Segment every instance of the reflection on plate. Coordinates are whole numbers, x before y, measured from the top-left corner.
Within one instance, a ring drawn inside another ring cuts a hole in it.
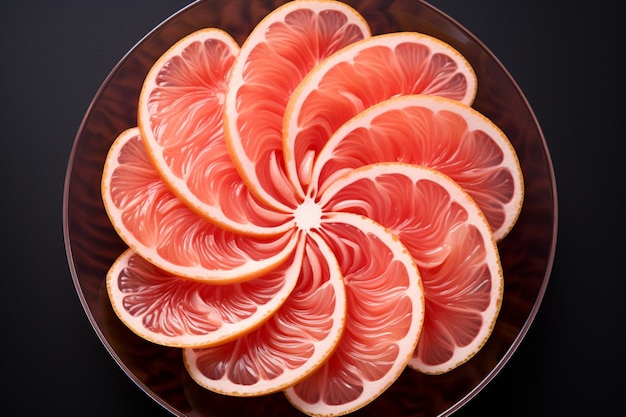
[[[195,416],[254,415],[277,416],[302,415],[287,402],[282,393],[258,398],[226,397],[206,391],[191,380],[183,365],[181,351],[152,344],[136,336],[121,323],[113,312],[104,287],[105,277],[110,265],[125,248],[107,218],[100,196],[100,179],[105,157],[112,142],[122,130],[136,125],[137,100],[143,80],[155,60],[180,38],[203,27],[219,27],[229,32],[241,44],[254,25],[266,14],[284,1],[251,0],[238,2],[205,0],[193,3],[163,23],[138,44],[115,68],[95,96],[76,137],[67,172],[64,201],[64,229],[68,258],[77,292],[93,327],[105,346],[126,374],[153,399],[175,414]],[[374,34],[396,31],[416,31],[435,36],[459,50],[472,64],[478,76],[479,84],[474,107],[493,121],[507,134],[519,157],[525,180],[525,201],[520,217],[514,229],[499,245],[505,277],[505,290],[502,308],[494,330],[488,342],[478,354],[466,364],[444,375],[428,376],[409,370],[375,402],[353,414],[357,416],[404,415],[418,416],[447,415],[460,408],[493,378],[512,355],[527,331],[541,302],[552,266],[556,241],[556,190],[551,161],[544,138],[530,107],[514,80],[482,43],[454,21],[429,5],[415,0],[378,1],[356,0],[347,2],[358,10],[368,21]]]

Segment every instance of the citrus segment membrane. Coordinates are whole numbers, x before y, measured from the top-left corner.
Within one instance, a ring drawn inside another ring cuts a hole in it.
[[[241,396],[261,395],[279,391],[301,380],[324,363],[339,341],[343,329],[346,309],[346,296],[341,272],[332,252],[319,236],[311,235],[306,241],[305,256],[296,286],[285,303],[272,317],[256,330],[228,343],[204,349],[184,349],[185,363],[190,374],[197,383],[210,390],[225,394]]]
[[[314,167],[310,194],[321,193],[336,178],[360,166],[381,162],[402,162],[430,167],[445,173],[465,189],[474,199],[487,218],[497,240],[501,240],[508,233],[515,223],[521,210],[524,191],[522,173],[516,153],[505,134],[484,116],[467,105],[448,99],[434,96],[410,95],[384,101],[359,114],[339,128],[320,152]]]
[[[403,32],[373,36],[353,44],[332,55],[310,71],[291,96],[288,103],[284,120],[284,148],[287,173],[293,182],[307,186],[311,180],[311,164],[334,131],[351,118],[371,106],[394,96],[410,94],[424,94],[441,96],[471,104],[475,96],[477,85],[476,75],[467,60],[456,50],[439,40],[426,35],[412,32]]]
[[[296,236],[292,232],[270,237],[253,237],[234,233],[216,226],[190,209],[176,196],[158,174],[148,157],[137,127],[123,132],[112,145],[106,159],[102,181],[102,195],[107,214],[120,237],[143,257],[163,269],[173,274],[195,279],[226,283],[249,279],[263,274],[278,266],[291,254],[296,244]]]
[[[497,247],[490,228],[478,206],[458,184],[438,171],[419,166],[399,163],[385,163],[361,167],[336,180],[327,190],[321,202],[325,212],[334,211],[360,214],[376,221],[393,232],[412,255],[420,272],[425,295],[425,311],[424,326],[410,366],[425,373],[440,373],[448,371],[467,361],[479,350],[489,337],[500,309],[503,291],[503,278]]]
[[[424,314],[423,293],[419,274],[411,256],[398,239],[377,223],[361,216],[348,213],[336,213],[325,218],[323,226],[318,232],[326,240],[333,251],[343,273],[347,296],[347,312],[344,333],[334,353],[323,366],[304,380],[284,391],[288,398],[297,408],[308,414],[318,416],[333,416],[345,414],[360,408],[372,401],[394,382],[406,366],[413,352],[421,330]]]
[[[298,186],[290,183],[285,175],[282,148],[282,123],[285,107],[293,90],[312,67],[328,56],[346,46],[369,36],[369,28],[364,20],[354,9],[340,2],[311,0],[289,2],[270,13],[255,27],[243,45],[229,76],[225,100],[225,123],[226,141],[237,168],[252,192],[268,204],[282,211],[289,211],[297,204],[296,195],[302,193]]]
[[[260,235],[274,234],[287,227],[281,223],[285,220],[249,194],[231,160],[224,141],[223,118],[223,106],[227,76],[236,56],[239,52],[239,47],[227,33],[217,29],[201,29],[183,38],[166,51],[152,67],[145,80],[139,97],[138,124],[147,149],[154,165],[171,189],[195,211],[222,226],[239,232]]]
[[[295,286],[302,260],[302,253],[294,253],[289,262],[274,271],[256,279],[239,284],[215,285],[186,279],[163,271],[139,256],[133,249],[128,249],[117,260],[107,274],[107,289],[114,311],[127,327],[143,338],[157,344],[175,347],[207,346],[225,342],[250,331],[266,320],[281,306]]]

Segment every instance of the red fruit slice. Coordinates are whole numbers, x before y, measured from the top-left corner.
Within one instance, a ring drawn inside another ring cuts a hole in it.
[[[425,293],[425,313],[424,326],[410,366],[426,373],[444,373],[469,360],[483,345],[491,333],[502,303],[503,279],[497,247],[490,228],[478,206],[461,187],[448,177],[437,171],[423,167],[399,163],[386,163],[364,166],[337,180],[329,186],[320,202],[326,212],[332,211],[354,213],[369,217],[391,230],[410,252],[419,269]]]
[[[245,42],[234,64],[229,78],[225,101],[225,125],[226,141],[237,168],[252,192],[270,205],[284,211],[291,211],[297,204],[296,194],[299,190],[289,183],[284,172],[282,144],[282,127],[284,111],[291,93],[312,67],[331,54],[352,43],[369,36],[369,29],[363,18],[354,10],[341,2],[312,0],[289,2],[268,14],[255,28]]]
[[[382,101],[399,95],[416,94],[438,95],[471,104],[476,92],[476,75],[467,60],[454,49],[441,41],[426,35],[411,32],[386,34],[370,37],[347,47],[320,63],[305,77],[289,99],[284,118],[284,145],[287,173],[294,183],[300,183],[305,187],[310,184],[312,163],[332,134],[346,121],[369,107]]]
[[[270,210],[250,195],[230,158],[224,141],[223,120],[223,106],[227,77],[240,48],[231,37],[223,31],[211,28],[197,31],[180,40],[163,54],[150,70],[146,78],[139,98],[138,123],[146,147],[155,167],[173,192],[199,214],[222,226],[239,232],[260,235],[275,234],[286,229],[283,217]]]
[[[290,233],[269,237],[251,237],[227,231],[206,220],[188,207],[171,191],[158,174],[147,155],[138,130],[134,128],[123,132],[113,144],[106,159],[102,182],[102,195],[107,214],[120,237],[143,257],[159,267],[175,275],[196,279],[224,283],[236,282],[262,275],[284,262],[296,246],[296,234]]]
[[[324,365],[306,379],[285,391],[288,398],[296,407],[308,414],[318,416],[336,416],[356,410],[371,402],[393,383],[405,368],[415,347],[422,326],[423,316],[423,296],[419,274],[410,255],[398,239],[378,224],[366,218],[346,213],[336,213],[326,218],[319,233],[325,238],[335,254],[344,275],[347,297],[347,315],[344,333],[334,353]]]
[[[382,102],[361,113],[339,128],[331,137],[316,160],[310,193],[322,193],[334,179],[358,167],[379,162],[402,162],[430,167],[445,173],[465,189],[480,207],[492,227],[496,240],[502,239],[515,224],[522,207],[524,187],[521,169],[515,151],[504,133],[485,117],[470,107],[452,100],[433,96],[402,96]]]
[[[184,354],[186,366],[191,376],[202,386],[210,390],[226,394],[240,396],[261,395],[282,390],[304,378],[324,363],[339,341],[344,326],[346,298],[342,276],[333,254],[326,244],[315,234],[307,239],[304,260],[297,285],[281,308],[260,328],[227,344],[203,349],[186,349]]]
[[[264,322],[284,303],[296,284],[302,260],[301,251],[278,269],[261,277],[242,283],[226,285],[215,285],[186,279],[173,275],[154,266],[129,249],[118,258],[107,275],[107,290],[114,310],[120,319],[134,332],[145,339],[158,344],[177,347],[192,347],[213,345],[228,341],[252,330]]]

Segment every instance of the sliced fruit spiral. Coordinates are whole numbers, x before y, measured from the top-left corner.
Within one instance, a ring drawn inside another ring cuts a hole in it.
[[[347,4],[331,0],[294,0],[272,11],[253,30],[240,48],[224,30],[204,29],[191,33],[169,48],[149,71],[139,97],[137,126],[121,133],[111,146],[104,165],[101,188],[105,209],[117,233],[129,247],[111,266],[105,282],[114,311],[125,325],[149,342],[182,348],[184,363],[193,380],[206,389],[227,395],[252,396],[282,391],[295,407],[311,416],[339,416],[367,406],[391,385],[408,366],[430,375],[448,371],[471,359],[490,336],[501,306],[504,282],[496,242],[508,234],[520,213],[524,191],[523,179],[516,153],[503,131],[471,107],[477,90],[477,77],[466,59],[444,42],[420,33],[391,33],[372,36],[366,20]]]

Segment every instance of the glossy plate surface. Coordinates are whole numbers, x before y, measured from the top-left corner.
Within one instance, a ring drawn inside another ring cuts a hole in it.
[[[281,394],[258,398],[244,399],[221,396],[202,389],[191,380],[184,367],[180,350],[153,345],[136,336],[121,323],[112,311],[104,285],[106,274],[112,263],[125,248],[107,218],[100,196],[100,180],[106,154],[113,141],[122,130],[136,125],[137,100],[145,75],[158,57],[183,36],[204,27],[218,27],[227,31],[241,44],[254,25],[270,11],[284,1],[207,1],[194,2],[161,24],[136,45],[115,67],[94,98],[77,134],[67,170],[64,200],[64,232],[68,258],[76,289],[92,326],[111,355],[129,377],[152,398],[174,414],[190,416],[216,416],[235,415],[301,416]],[[485,346],[470,362],[442,376],[426,376],[413,371],[406,371],[389,390],[373,403],[352,415],[358,416],[403,415],[420,416],[449,415],[478,393],[499,371],[509,359],[525,335],[543,298],[554,258],[557,227],[557,204],[555,178],[547,145],[530,106],[514,80],[498,60],[479,40],[453,20],[428,4],[414,0],[378,1],[347,1],[366,18],[375,34],[396,31],[417,31],[437,37],[459,50],[472,64],[478,76],[479,84],[474,107],[493,121],[506,133],[518,153],[525,179],[525,202],[515,229],[499,245],[505,277],[505,290],[502,308],[494,332]]]

